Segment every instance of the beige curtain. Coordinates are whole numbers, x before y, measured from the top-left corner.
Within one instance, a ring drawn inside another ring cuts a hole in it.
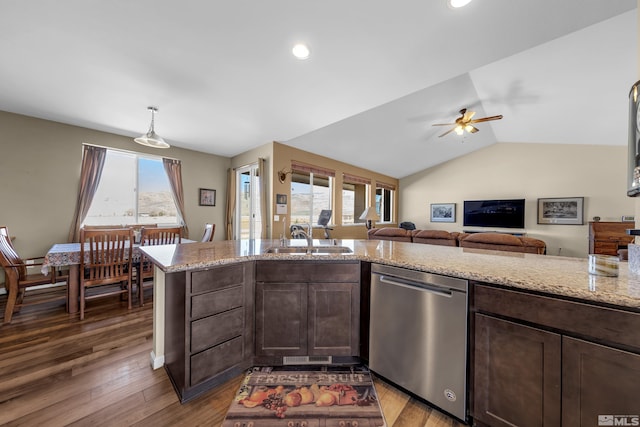
[[[227,176],[227,196],[226,219],[226,238],[231,241],[234,237],[234,225],[233,221],[235,208],[236,198],[235,183],[236,179],[235,175],[235,171],[233,168],[229,168]]]
[[[189,234],[185,214],[184,193],[181,172],[181,160],[163,158],[163,163],[166,174],[167,172],[175,203],[178,209],[178,214],[180,218],[184,237],[188,238]]]
[[[267,238],[267,226],[268,222],[267,213],[267,200],[268,198],[266,181],[266,162],[264,158],[258,158],[258,178],[260,181],[260,203],[261,227],[261,231],[260,238]]]
[[[80,181],[79,183],[78,194],[74,215],[68,237],[68,242],[75,242],[79,241],[79,230],[87,214],[96,191],[98,187],[103,169],[107,151],[106,148],[87,145],[83,145],[83,152]]]

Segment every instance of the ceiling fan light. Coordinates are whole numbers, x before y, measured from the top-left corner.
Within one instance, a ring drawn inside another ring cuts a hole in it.
[[[169,148],[170,146],[162,137],[155,133],[154,126],[154,114],[159,110],[155,107],[151,106],[147,108],[152,112],[152,117],[150,127],[147,133],[140,136],[141,137],[134,138],[134,142],[143,145],[150,147],[157,148]]]
[[[469,133],[471,133],[473,131],[473,127],[470,125],[466,125],[464,129],[465,130]]]
[[[449,7],[454,8],[460,8],[465,6],[472,1],[470,0],[447,0]]]
[[[464,131],[464,128],[462,126],[458,125],[457,127],[456,125],[455,131],[457,135],[463,135]]]

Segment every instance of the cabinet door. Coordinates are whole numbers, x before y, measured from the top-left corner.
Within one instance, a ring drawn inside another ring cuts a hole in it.
[[[563,337],[563,359],[562,426],[613,425],[637,425],[640,420],[640,355],[572,338]],[[629,419],[614,420],[610,418],[617,415],[635,415],[635,420]],[[598,417],[610,417],[607,421]],[[605,421],[612,424],[604,424]]]
[[[308,330],[309,355],[358,356],[359,330],[359,285],[355,283],[311,283],[308,288],[309,332]]]
[[[307,285],[298,283],[258,283],[256,285],[256,356],[276,356],[307,355]]]
[[[475,314],[474,402],[473,415],[477,420],[495,427],[504,426],[559,426],[561,421],[561,393],[560,389],[561,373],[561,336],[556,334],[480,314]]]

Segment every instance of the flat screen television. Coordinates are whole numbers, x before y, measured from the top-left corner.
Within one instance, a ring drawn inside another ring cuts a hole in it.
[[[484,227],[515,228],[524,228],[525,220],[525,199],[510,199],[506,200],[486,200],[464,201],[463,226]]]

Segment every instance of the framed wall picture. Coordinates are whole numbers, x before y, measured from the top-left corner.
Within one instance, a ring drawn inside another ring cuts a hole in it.
[[[439,204],[431,204],[431,211],[430,218],[431,222],[456,222],[456,203],[441,203]]]
[[[216,190],[212,189],[206,189],[200,188],[199,193],[199,205],[202,206],[215,206],[216,202]]]
[[[583,225],[584,221],[583,217],[584,211],[584,197],[572,197],[568,198],[538,198],[538,217],[537,224],[543,224],[572,225]]]

